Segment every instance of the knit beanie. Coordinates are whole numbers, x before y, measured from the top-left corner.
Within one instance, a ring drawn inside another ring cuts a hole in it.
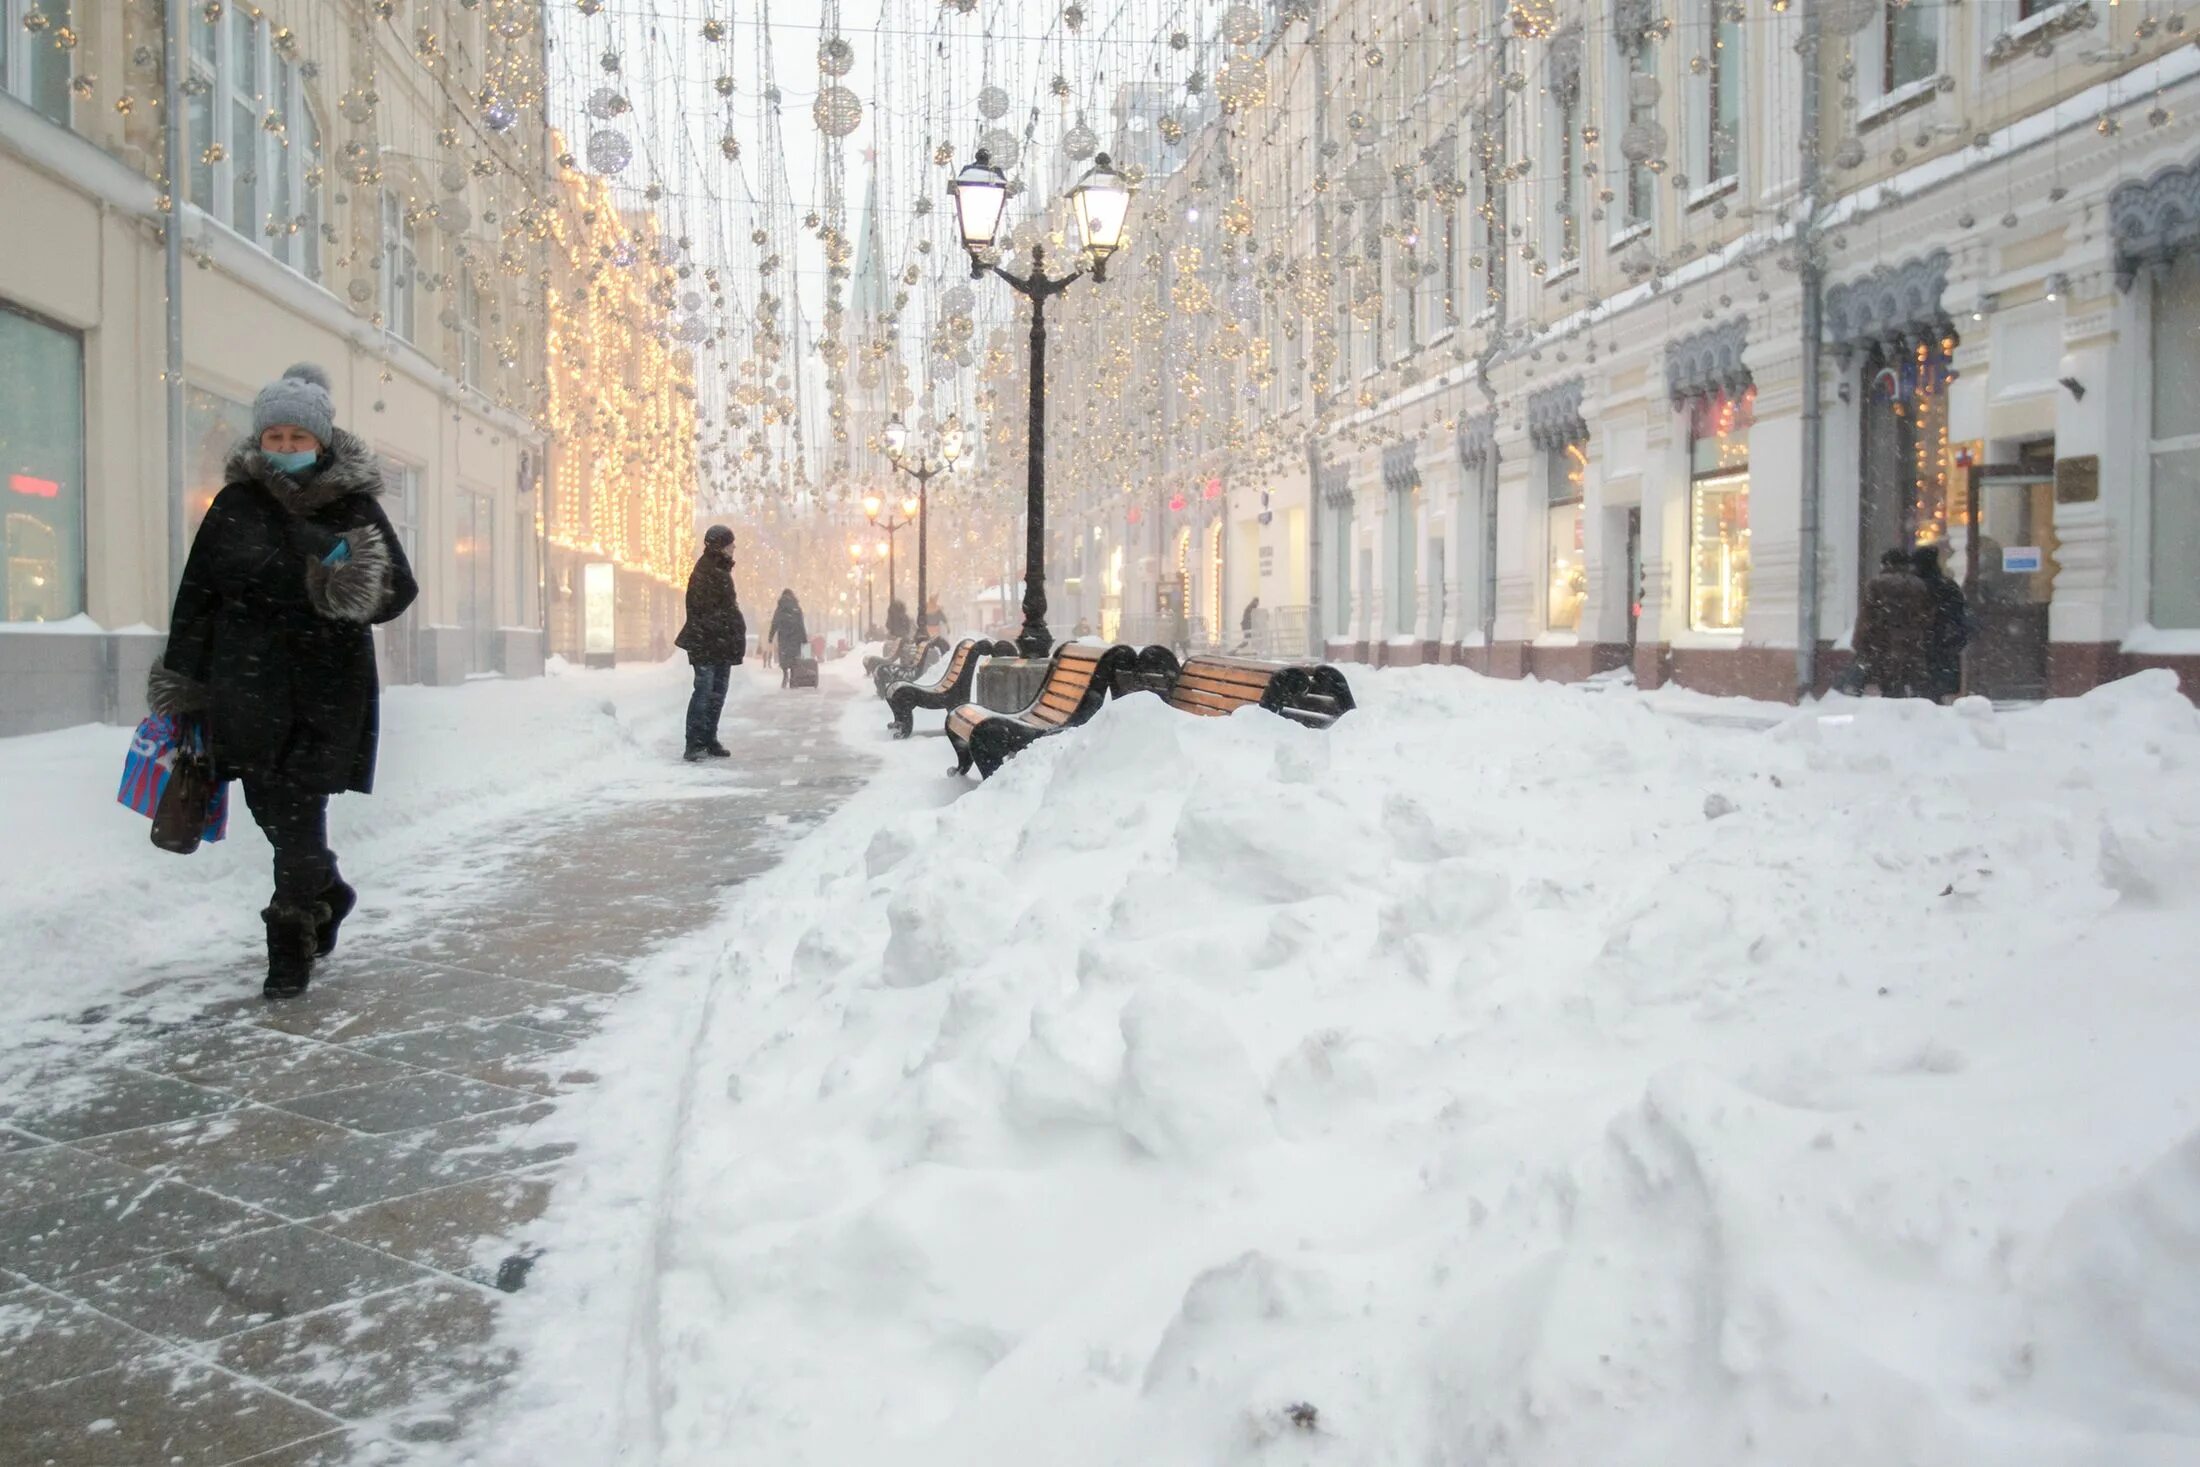
[[[294,364],[279,378],[262,388],[254,401],[252,429],[255,440],[270,427],[295,426],[313,435],[325,447],[330,443],[334,430],[334,408],[328,373],[313,363]]]
[[[733,543],[734,535],[729,527],[720,524],[709,527],[704,536],[705,545],[712,548],[723,548]]]

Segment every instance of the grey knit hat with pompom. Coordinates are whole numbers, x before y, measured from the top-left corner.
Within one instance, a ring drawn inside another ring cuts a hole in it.
[[[334,429],[334,407],[329,375],[324,369],[312,363],[299,363],[288,368],[283,376],[263,387],[254,400],[252,430],[255,440],[271,426],[296,426],[310,433],[325,447],[331,440]]]

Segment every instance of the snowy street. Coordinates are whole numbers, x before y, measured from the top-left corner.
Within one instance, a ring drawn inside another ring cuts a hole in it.
[[[46,888],[22,841],[5,885],[16,952],[0,1165],[0,1463],[257,1462],[434,1464],[1313,1463],[2188,1464],[2200,1448],[2200,1074],[2190,1064],[2200,836],[2200,718],[2162,675],[2022,712],[1841,698],[1797,711],[1677,692],[1494,682],[1445,668],[1354,673],[1360,710],[1320,733],[1257,712],[1194,720],[1140,696],[1024,753],[986,784],[950,780],[936,712],[903,744],[846,661],[814,696],[741,672],[726,725],[731,767],[677,764],[678,665],[398,697],[380,824],[335,833],[368,896],[355,937],[297,1007],[252,998],[243,902],[202,903],[202,886],[260,879],[250,826],[185,863],[143,847],[142,821],[82,797],[115,732],[85,729],[0,745],[0,782],[51,838]]]

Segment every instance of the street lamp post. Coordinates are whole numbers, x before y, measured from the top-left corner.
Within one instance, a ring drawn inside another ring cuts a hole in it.
[[[918,487],[914,505],[918,528],[917,613],[920,645],[930,641],[930,629],[925,623],[928,607],[928,490],[931,479],[951,470],[962,449],[962,430],[953,418],[936,435],[929,432],[929,423],[920,423],[920,429],[926,430],[921,440],[913,441],[909,430],[896,414],[885,428],[886,454],[895,468],[915,479]]]
[[[866,640],[876,625],[874,599],[876,559],[889,555],[891,542],[880,542],[868,547],[862,540],[851,540],[848,547],[856,572],[862,576],[864,595],[863,599],[865,622],[864,633]]]
[[[1024,623],[1016,641],[1026,657],[1046,657],[1054,642],[1046,624],[1045,565],[1044,450],[1045,334],[1043,308],[1047,299],[1062,292],[1085,273],[1082,268],[1056,280],[1045,276],[1043,246],[1032,244],[1030,272],[1020,277],[998,263],[997,241],[1008,192],[1006,177],[981,149],[950,186],[974,280],[991,271],[1031,302],[1025,594],[1023,600]],[[1095,282],[1104,281],[1107,259],[1120,246],[1129,200],[1129,186],[1104,152],[1068,195]]]
[[[887,534],[889,573],[889,596],[890,606],[896,595],[897,583],[894,551],[895,538],[900,530],[917,523],[918,501],[913,497],[906,497],[900,502],[901,515],[897,518],[888,511],[886,520],[882,523],[880,517],[885,505],[880,495],[874,493],[865,496],[861,503],[869,523]]]

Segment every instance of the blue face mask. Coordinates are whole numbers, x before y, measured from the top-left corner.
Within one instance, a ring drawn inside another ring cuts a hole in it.
[[[268,462],[280,470],[295,477],[311,469],[316,465],[319,455],[317,451],[303,451],[281,452],[268,451],[263,454]]]

